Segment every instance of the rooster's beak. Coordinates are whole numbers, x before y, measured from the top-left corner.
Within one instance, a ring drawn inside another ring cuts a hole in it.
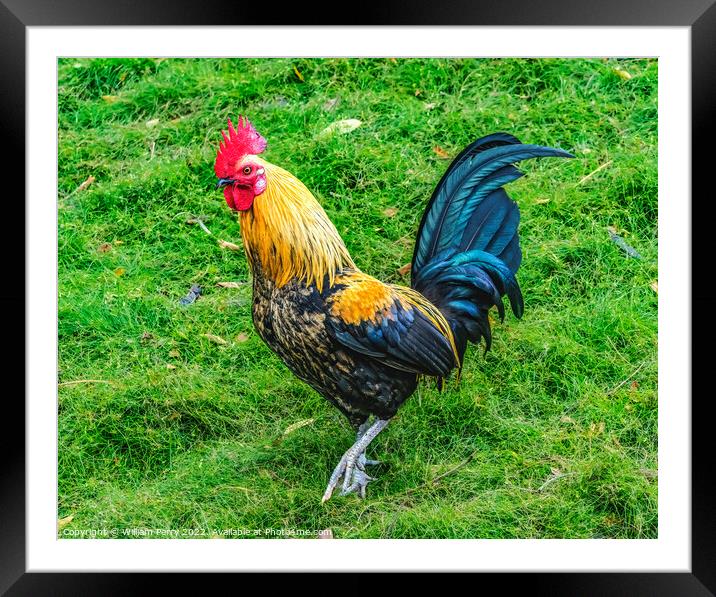
[[[235,181],[229,178],[219,178],[216,184],[215,189],[218,189],[231,184]]]

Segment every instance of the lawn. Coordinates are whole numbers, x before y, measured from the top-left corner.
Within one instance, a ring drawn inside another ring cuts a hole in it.
[[[83,529],[200,529],[204,536],[222,536],[229,529],[331,530],[335,538],[653,538],[657,530],[657,60],[594,59],[249,59],[63,59],[59,64],[58,303],[59,537],[82,536]],[[245,255],[220,241],[241,244],[238,221],[214,186],[213,163],[222,127],[246,113],[269,143],[264,158],[294,173],[312,190],[338,228],[359,267],[387,282],[409,284],[399,268],[410,261],[416,232],[425,204],[452,156],[477,137],[498,131],[513,133],[523,141],[572,151],[577,159],[528,161],[520,166],[528,174],[506,189],[520,206],[523,261],[517,276],[525,297],[525,316],[494,323],[492,351],[470,348],[460,384],[451,379],[442,392],[425,382],[368,450],[369,456],[383,461],[364,501],[354,495],[319,503],[331,470],[355,437],[342,415],[289,371],[253,331],[250,313],[251,288]],[[321,135],[326,126],[343,119],[359,119],[361,126],[343,134]],[[201,286],[201,297],[186,306],[179,303],[193,285]],[[608,230],[639,253],[631,257]]]

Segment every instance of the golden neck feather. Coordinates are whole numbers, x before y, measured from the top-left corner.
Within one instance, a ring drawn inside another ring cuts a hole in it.
[[[272,280],[279,288],[295,278],[307,284],[315,283],[320,293],[326,275],[329,280],[329,285],[333,285],[336,273],[345,268],[356,268],[343,241],[322,207],[302,182],[285,170],[252,155],[252,159],[265,168],[267,185],[263,193],[255,197],[252,208],[240,214],[241,233],[249,262],[253,271],[260,267],[262,274]]]

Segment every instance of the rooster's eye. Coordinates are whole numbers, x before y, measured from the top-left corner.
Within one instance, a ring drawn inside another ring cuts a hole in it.
[[[243,174],[245,175],[249,175],[251,172],[251,167],[247,166],[243,168]]]

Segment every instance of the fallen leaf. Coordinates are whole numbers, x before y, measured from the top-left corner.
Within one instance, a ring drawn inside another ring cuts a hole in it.
[[[324,111],[332,111],[337,107],[340,102],[340,98],[331,98],[324,103],[322,107]]]
[[[633,391],[637,389],[638,389],[639,385],[637,381],[635,380],[633,381],[632,381],[630,385],[630,389]]]
[[[318,534],[317,538],[320,539],[334,539],[332,529],[328,528],[329,529],[324,529],[318,532]]]
[[[241,247],[237,245],[228,241],[220,240],[219,239],[218,243],[220,247],[229,249],[233,251],[239,251]]]
[[[259,104],[262,108],[266,109],[270,109],[283,108],[290,104],[289,100],[283,95],[278,95],[273,97],[269,97],[264,100]]]
[[[335,122],[329,125],[317,135],[317,139],[323,139],[335,134],[345,134],[361,126],[362,122],[357,119],[343,119]]]
[[[560,422],[574,424],[575,422],[575,420],[570,417],[566,415],[565,415],[560,418]]]
[[[74,516],[75,515],[71,515],[58,519],[57,525],[58,529],[58,532],[62,530],[65,527],[73,520]]]
[[[213,342],[220,345],[227,345],[228,343],[226,340],[218,336],[211,334],[205,333],[207,334],[203,334],[204,337]]]
[[[422,94],[422,91],[420,89],[416,89],[414,93],[415,96],[418,97]]]
[[[120,276],[124,275],[126,271],[126,269],[122,267],[119,267],[114,270],[114,274],[119,277]]]
[[[591,423],[589,429],[590,433],[593,435],[598,435],[604,432],[605,428],[605,424],[603,420],[598,423]]]
[[[151,332],[144,331],[141,336],[141,340],[144,341],[146,341],[154,338],[153,334],[149,333]]]
[[[113,103],[117,101],[119,99],[118,96],[114,95],[103,95],[102,98],[105,102],[109,103]]]
[[[551,200],[548,198],[540,198],[542,199],[538,199],[533,203],[538,204],[544,204],[549,202]]]
[[[450,155],[448,152],[438,145],[437,145],[433,147],[433,151],[436,155],[442,159],[446,159],[450,157]]]
[[[301,82],[304,82],[304,78],[303,76],[296,66],[294,66],[293,69],[294,72],[298,78]]]
[[[242,343],[247,341],[249,337],[248,334],[241,332],[243,333],[240,333],[236,336],[235,341],[239,343]]]
[[[242,285],[237,282],[219,282],[216,284],[218,287],[229,288],[240,288],[241,286]]]
[[[398,273],[403,276],[408,274],[410,272],[412,265],[410,262],[397,269]]]
[[[166,364],[166,368],[169,370],[175,370],[177,367],[175,365],[171,364]]]
[[[145,123],[147,128],[152,128],[159,124],[160,120],[157,118],[149,120]]]
[[[112,244],[110,243],[103,243],[98,247],[97,251],[101,253],[105,253],[109,252],[112,248]]]
[[[189,292],[183,297],[179,300],[179,304],[185,306],[190,304],[194,302],[198,299],[201,294],[201,287],[195,284],[190,287]]]
[[[395,64],[397,64],[397,62],[398,62],[396,58],[392,57],[388,59],[390,60],[389,61]]]
[[[609,233],[611,240],[618,246],[625,251],[628,257],[631,257],[639,259],[643,257],[619,235],[614,227],[610,226],[607,229]]]
[[[650,288],[656,293],[658,294],[658,281],[655,281],[650,284]]]
[[[176,358],[180,356],[179,350],[173,349],[168,352],[169,357]]]
[[[604,523],[608,526],[613,526],[619,524],[623,524],[622,520],[621,520],[616,516],[609,514],[610,515],[606,515],[603,519]]]
[[[617,68],[614,68],[613,71],[615,74],[624,80],[629,80],[633,77],[630,73],[625,70]]]
[[[77,189],[77,191],[82,191],[89,187],[92,183],[96,180],[94,176],[90,175],[83,183],[81,183]]]
[[[387,217],[394,217],[398,212],[397,208],[391,207],[390,207],[383,210],[383,214]]]
[[[437,103],[433,102],[429,102],[431,103],[427,103],[424,105],[424,109],[429,111],[430,110],[434,109],[437,105]]]

